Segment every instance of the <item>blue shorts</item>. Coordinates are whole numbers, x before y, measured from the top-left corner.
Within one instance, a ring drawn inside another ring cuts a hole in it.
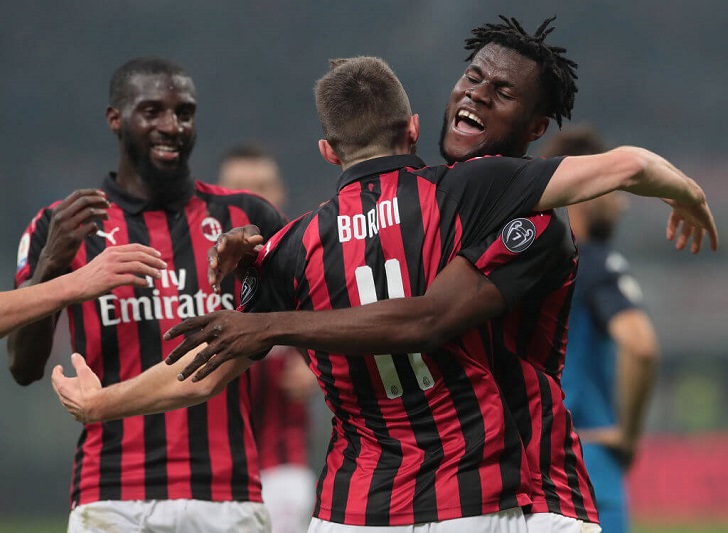
[[[582,443],[584,460],[595,491],[600,523],[605,533],[625,533],[629,531],[624,474],[623,467],[617,454],[603,446],[594,444]]]

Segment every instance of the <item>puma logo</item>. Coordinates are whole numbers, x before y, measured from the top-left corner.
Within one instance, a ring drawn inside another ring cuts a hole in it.
[[[114,235],[120,228],[116,227],[107,233],[102,230],[97,230],[96,235],[103,237],[109,241],[114,245],[116,245],[117,244]]]

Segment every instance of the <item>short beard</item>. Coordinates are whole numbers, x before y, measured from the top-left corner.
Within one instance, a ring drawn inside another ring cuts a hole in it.
[[[486,144],[474,148],[463,157],[456,159],[447,154],[444,147],[444,141],[449,123],[447,110],[444,115],[439,141],[439,149],[442,156],[448,164],[464,161],[477,157],[499,155],[510,157],[523,157],[525,154],[525,149],[517,149],[520,143],[519,137],[516,133],[517,128],[513,128],[507,138],[487,142]]]
[[[124,142],[124,148],[140,177],[149,189],[150,194],[155,204],[164,205],[179,197],[180,192],[191,180],[187,159],[189,152],[180,155],[183,160],[176,168],[169,170],[160,169],[154,165],[146,152],[139,150],[137,146],[129,142]]]

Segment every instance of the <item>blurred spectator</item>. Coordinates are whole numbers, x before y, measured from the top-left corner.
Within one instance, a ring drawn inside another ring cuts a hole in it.
[[[271,514],[273,533],[297,533],[306,530],[313,510],[315,478],[310,468],[307,453],[308,434],[310,426],[308,404],[317,387],[316,378],[308,368],[302,354],[296,348],[277,346],[262,360],[250,368],[251,384],[251,418],[259,454],[263,499]],[[272,156],[261,147],[253,144],[239,144],[230,149],[220,163],[218,184],[233,189],[243,189],[262,196],[280,209],[284,208],[287,197],[284,185],[280,177],[278,164]]]
[[[279,173],[279,167],[275,159],[260,146],[252,144],[238,144],[228,150],[220,163],[218,178],[218,185],[231,189],[245,189],[261,196],[269,201],[280,210],[284,210],[287,202],[287,195],[285,187]]]
[[[586,465],[594,486],[603,532],[620,533],[630,530],[625,491],[625,473],[632,463],[643,427],[645,414],[656,376],[658,343],[651,320],[641,306],[642,296],[638,282],[630,275],[628,263],[622,255],[611,249],[609,242],[618,219],[626,207],[624,193],[615,192],[600,198],[568,207],[571,225],[579,250],[579,266],[570,319],[566,364],[562,379],[566,406],[572,412],[574,425],[582,441]],[[600,137],[588,126],[577,126],[565,130],[552,137],[540,155],[547,157],[562,155],[585,155],[604,152],[606,148]]]

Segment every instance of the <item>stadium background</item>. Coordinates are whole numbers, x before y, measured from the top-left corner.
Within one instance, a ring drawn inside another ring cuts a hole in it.
[[[313,82],[327,70],[327,58],[366,54],[386,58],[401,78],[422,121],[421,155],[429,162],[440,163],[437,142],[445,102],[454,83],[464,68],[462,42],[474,25],[495,20],[498,12],[517,17],[530,32],[547,16],[559,15],[551,42],[567,47],[569,57],[579,62],[579,90],[572,122],[591,122],[611,144],[636,144],[657,151],[697,178],[708,194],[724,241],[728,238],[728,191],[725,125],[728,121],[728,40],[725,32],[728,4],[714,0],[638,0],[534,2],[428,0],[307,3],[287,0],[261,2],[219,1],[207,6],[190,0],[104,2],[32,1],[4,4],[0,54],[3,75],[0,81],[0,176],[3,192],[0,214],[0,290],[11,289],[18,239],[26,224],[41,207],[79,187],[93,187],[116,162],[116,144],[104,121],[108,79],[116,66],[136,55],[160,55],[182,62],[197,82],[199,139],[191,161],[195,177],[214,182],[218,157],[233,141],[258,139],[276,154],[291,194],[287,214],[296,216],[331,195],[338,172],[320,159],[316,146],[320,133],[312,97]],[[726,250],[694,257],[676,252],[663,238],[668,207],[637,198],[621,223],[615,245],[626,254],[640,280],[660,336],[663,352],[658,387],[648,415],[648,435],[632,477],[632,499],[642,531],[669,531],[667,524],[694,524],[674,531],[728,531],[728,363]],[[73,448],[79,427],[54,399],[48,371],[42,382],[21,389],[4,370],[0,375],[0,531],[39,531],[39,522],[27,526],[28,517],[48,524],[49,531],[63,530]],[[68,362],[68,336],[60,333],[50,365]],[[329,429],[322,414],[313,453],[320,458]],[[1,343],[0,355],[5,361],[6,345]]]

